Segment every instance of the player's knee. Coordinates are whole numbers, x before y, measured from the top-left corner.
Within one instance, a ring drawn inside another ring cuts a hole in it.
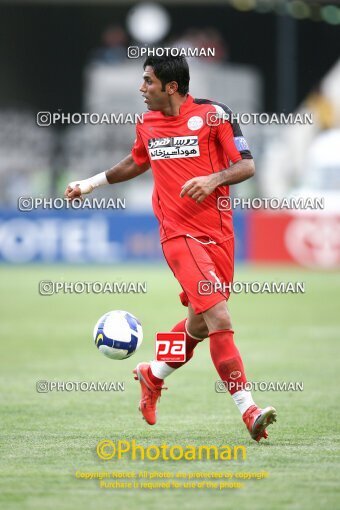
[[[213,314],[209,314],[209,317],[207,321],[209,329],[209,332],[232,329],[231,317],[227,309],[218,309],[220,310],[215,309]]]
[[[208,337],[208,329],[203,319],[202,321],[196,322],[193,324],[188,321],[187,326],[187,331],[189,335],[195,338],[198,338],[203,340]]]
[[[218,316],[217,318],[216,316],[214,327],[213,325],[213,330],[215,331],[232,329],[232,325],[230,317],[226,316]]]

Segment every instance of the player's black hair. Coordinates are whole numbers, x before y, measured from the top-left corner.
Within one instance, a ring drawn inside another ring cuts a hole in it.
[[[152,67],[155,75],[162,83],[162,91],[164,91],[166,84],[172,81],[176,81],[178,85],[178,93],[183,96],[188,93],[190,77],[188,64],[184,56],[148,56],[143,65],[144,71],[147,65]]]

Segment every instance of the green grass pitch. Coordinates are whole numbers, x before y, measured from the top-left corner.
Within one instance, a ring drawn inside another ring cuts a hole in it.
[[[234,295],[230,302],[236,341],[244,359],[248,379],[258,381],[303,381],[304,392],[255,392],[255,400],[260,406],[273,405],[278,409],[278,421],[269,430],[269,439],[258,444],[252,441],[231,398],[226,394],[215,394],[214,383],[218,378],[210,359],[208,341],[199,347],[192,361],[167,380],[168,388],[160,401],[157,425],[149,428],[138,413],[139,387],[131,373],[137,362],[153,358],[154,332],[168,330],[186,314],[178,299],[179,287],[167,266],[154,266],[80,267],[59,266],[4,267],[0,268],[1,308],[1,341],[0,364],[1,394],[1,470],[0,507],[7,510],[177,509],[305,509],[340,508],[338,442],[340,369],[340,313],[339,302],[340,274],[279,267],[268,268],[238,267],[234,278],[239,281],[305,281],[306,291],[304,295]],[[229,471],[268,471],[268,479],[247,481],[243,489],[129,490],[100,489],[97,481],[76,480],[75,471]],[[182,444],[246,445],[247,461],[201,461],[183,462],[112,460],[106,462],[98,459],[95,450],[98,440],[134,439],[141,445]],[[92,329],[99,316],[112,309],[126,309],[140,318],[144,329],[144,342],[136,355],[125,361],[111,361],[100,354],[93,344]],[[148,281],[148,294],[131,295],[58,295],[42,297],[37,291],[40,279],[74,281]],[[43,379],[58,381],[125,381],[125,392],[55,392],[40,394],[36,392],[35,382]]]

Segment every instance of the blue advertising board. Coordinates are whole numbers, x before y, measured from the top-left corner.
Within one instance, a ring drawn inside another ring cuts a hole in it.
[[[0,210],[0,262],[17,264],[30,263],[69,263],[73,264],[88,263],[103,263],[142,262],[162,260],[163,256],[159,241],[159,232],[158,223],[153,214],[129,214],[124,211],[106,211],[64,210],[51,211],[45,210],[22,212],[15,210]],[[246,215],[242,213],[234,213],[234,223],[236,235],[236,260],[245,260],[247,255],[246,234]]]

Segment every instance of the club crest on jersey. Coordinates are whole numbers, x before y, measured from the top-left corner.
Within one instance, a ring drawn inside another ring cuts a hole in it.
[[[181,137],[154,138],[148,140],[148,148],[151,161],[152,160],[178,158],[196,157],[200,155],[198,140],[198,136],[185,136]]]
[[[188,128],[193,131],[200,129],[203,125],[203,119],[199,116],[194,116],[190,118],[187,123]]]

